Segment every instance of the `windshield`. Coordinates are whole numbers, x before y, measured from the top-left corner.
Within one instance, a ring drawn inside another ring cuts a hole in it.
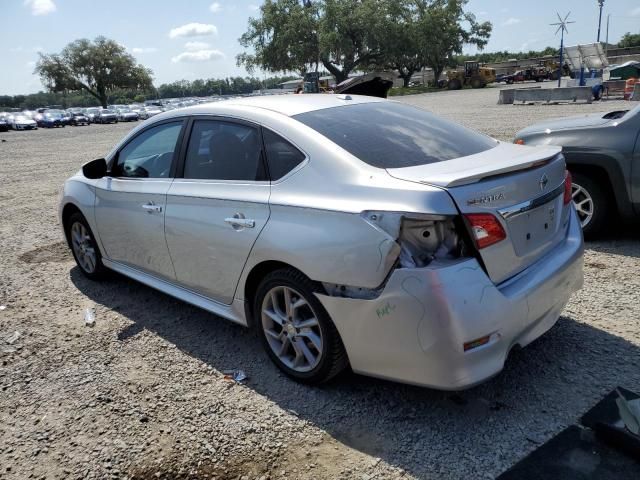
[[[49,118],[61,118],[62,116],[62,114],[58,112],[46,112],[44,115]]]
[[[111,110],[105,109],[101,111],[101,114],[111,114],[115,113]]]
[[[317,131],[356,157],[372,166],[380,168],[400,168],[435,163],[475,154],[495,147],[498,143],[491,138],[418,108],[394,102],[374,102],[317,110],[295,115],[295,119]]]
[[[125,108],[120,108],[119,111],[124,113],[131,112],[131,110],[127,107]]]
[[[95,114],[99,112],[99,109],[97,108],[88,108],[87,110],[86,108],[86,113],[93,114]]]

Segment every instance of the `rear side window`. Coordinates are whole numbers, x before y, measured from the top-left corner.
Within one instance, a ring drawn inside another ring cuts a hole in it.
[[[295,119],[317,131],[367,164],[380,168],[401,168],[440,162],[474,154],[496,147],[496,140],[439,117],[422,109],[393,102],[373,102],[312,111],[294,116]]]
[[[263,129],[263,137],[268,163],[269,173],[272,180],[277,180],[283,177],[301,163],[305,159],[305,155],[285,139],[271,131]]]
[[[262,159],[262,149],[258,130],[251,126],[216,120],[195,120],[190,138],[184,168],[184,178],[194,179],[228,180],[249,181],[264,180],[266,176]]]

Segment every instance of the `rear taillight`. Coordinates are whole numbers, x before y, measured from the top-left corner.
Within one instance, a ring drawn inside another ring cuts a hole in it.
[[[506,234],[503,227],[495,216],[491,214],[479,213],[473,213],[464,215],[471,229],[472,237],[478,249],[482,249],[506,239]]]
[[[564,195],[564,205],[567,205],[572,199],[572,178],[571,174],[567,169],[565,172]]]

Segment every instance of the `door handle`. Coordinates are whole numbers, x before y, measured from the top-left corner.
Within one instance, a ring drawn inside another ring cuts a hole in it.
[[[232,217],[225,218],[225,222],[231,225],[234,229],[247,228],[255,228],[255,220],[251,219],[247,219],[241,214],[237,214]]]
[[[154,202],[150,202],[146,204],[141,205],[143,209],[147,210],[148,213],[158,212],[162,212],[162,206],[160,205],[155,205]]]

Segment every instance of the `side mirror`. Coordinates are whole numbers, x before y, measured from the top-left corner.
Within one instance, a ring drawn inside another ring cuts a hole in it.
[[[101,158],[94,160],[87,163],[82,166],[82,171],[84,176],[89,179],[99,179],[105,177],[107,174],[107,164],[105,158]]]

